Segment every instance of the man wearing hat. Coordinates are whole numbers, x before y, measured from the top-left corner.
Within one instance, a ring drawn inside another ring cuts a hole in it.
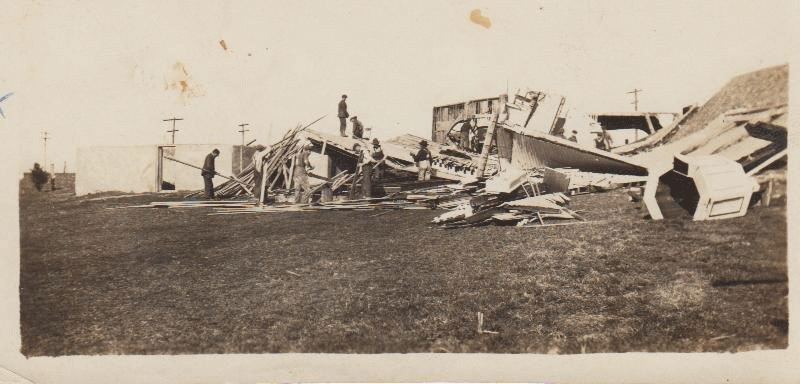
[[[216,173],[215,170],[215,159],[219,156],[220,152],[216,147],[212,152],[207,155],[205,159],[201,174],[204,180],[205,197],[208,199],[214,199],[214,193],[213,178]]]
[[[363,125],[357,118],[357,116],[354,116],[350,118],[352,125],[352,137],[354,138],[361,139],[363,136]]]
[[[578,142],[577,135],[577,131],[573,129],[572,134],[568,139],[569,140],[577,143]]]
[[[428,144],[426,140],[422,140],[420,143],[420,148],[417,154],[410,153],[414,160],[417,164],[418,170],[418,181],[426,180],[430,180],[431,172],[431,156],[430,152],[427,147]]]
[[[372,159],[376,162],[375,171],[374,175],[375,179],[381,179],[383,176],[385,164],[380,163],[385,157],[379,141],[376,137],[372,141],[373,146],[372,155]]]
[[[338,105],[338,115],[340,122],[340,135],[343,137],[347,137],[345,132],[346,128],[346,120],[349,116],[349,113],[347,111],[347,106],[346,101],[347,95],[343,94],[340,101]]]

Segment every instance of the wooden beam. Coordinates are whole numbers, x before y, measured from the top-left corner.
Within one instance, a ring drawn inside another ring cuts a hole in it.
[[[244,183],[240,180],[236,178],[223,175],[215,171],[214,174],[240,184],[250,195],[252,195],[252,191],[247,184]],[[203,168],[166,156],[163,156],[164,159],[166,159],[177,162],[184,165],[198,169],[203,170]]]
[[[651,135],[656,132],[655,131],[651,120],[651,114],[647,113],[644,116],[649,130],[649,134],[651,134]]]
[[[495,132],[499,114],[497,110],[493,114],[492,119],[490,125],[487,130],[481,154],[478,163],[476,173],[476,177],[481,178],[484,176],[485,169]]]
[[[287,182],[287,189],[291,189],[292,184],[293,180],[293,175],[295,167],[295,162],[296,156],[295,156],[291,158],[289,173],[289,178]]]
[[[756,167],[747,172],[747,176],[751,176],[757,173],[764,168],[770,165],[779,159],[787,155],[788,149],[784,149],[763,162]]]
[[[265,168],[262,162],[261,168],[262,178],[260,186],[261,190],[260,193],[259,202],[263,204],[266,200],[265,199],[267,192],[267,188],[266,183],[268,179],[268,176],[266,170],[265,172]],[[269,190],[271,191],[271,186],[270,184]]]

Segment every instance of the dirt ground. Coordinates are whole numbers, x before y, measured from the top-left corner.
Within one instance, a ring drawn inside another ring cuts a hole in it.
[[[786,348],[788,327],[785,206],[755,207],[743,218],[704,222],[681,220],[649,221],[619,192],[575,196],[570,206],[597,223],[541,228],[485,227],[450,230],[431,228],[428,222],[443,211],[389,211],[263,213],[222,216],[207,208],[179,209],[111,208],[179,198],[178,194],[74,196],[71,185],[59,185],[55,192],[37,192],[22,182],[20,197],[21,253],[20,285],[22,353],[26,355],[335,352],[347,353],[428,352],[576,353],[644,351],[735,351]],[[478,312],[483,314],[483,329],[497,333],[478,333]]]

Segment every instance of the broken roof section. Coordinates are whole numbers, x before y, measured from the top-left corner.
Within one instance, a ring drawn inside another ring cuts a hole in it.
[[[757,110],[761,108],[770,108],[788,104],[788,65],[783,65],[763,69],[734,77],[703,105],[695,109],[691,109],[676,119],[673,124],[642,140],[613,150],[613,152],[621,154],[635,154],[640,152],[649,151],[663,144],[684,138],[705,129],[723,115],[738,110]]]
[[[787,64],[763,69],[737,76],[732,79],[703,105],[696,113],[685,121],[675,137],[677,139],[691,134],[706,127],[710,123],[719,116],[731,110],[742,108],[761,108],[788,104],[788,83],[789,69]]]
[[[787,145],[787,133],[785,128],[787,109],[786,105],[765,108],[743,109],[732,110],[722,114],[705,126],[705,128],[690,135],[675,139],[650,151],[633,156],[634,160],[653,169],[669,168],[673,157],[677,153],[685,155],[708,155],[717,154],[742,164],[746,171],[756,167],[773,155],[785,149]]]

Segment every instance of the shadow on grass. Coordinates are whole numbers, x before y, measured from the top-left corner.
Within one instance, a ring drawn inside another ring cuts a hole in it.
[[[788,281],[788,278],[784,277],[777,278],[750,279],[715,280],[711,283],[712,287],[723,287],[745,285],[765,284],[784,283]]]

